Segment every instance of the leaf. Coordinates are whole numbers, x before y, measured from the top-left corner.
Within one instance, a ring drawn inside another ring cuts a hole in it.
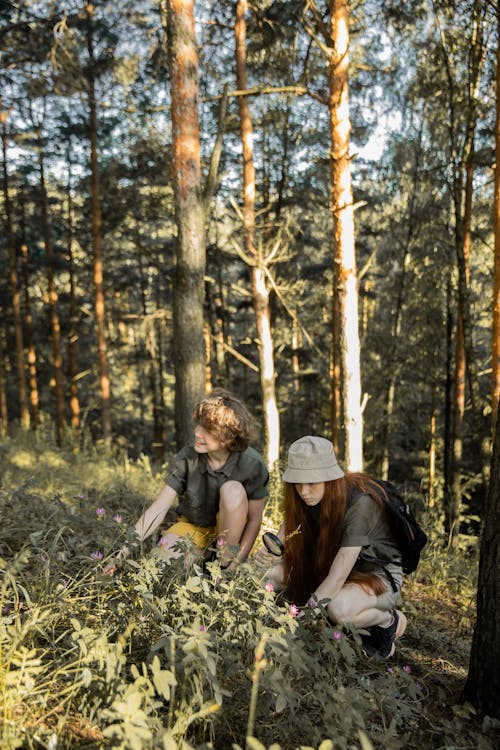
[[[275,708],[276,713],[280,713],[285,710],[286,706],[287,708],[288,703],[287,699],[284,693],[280,693],[277,698]]]
[[[192,593],[199,593],[202,589],[201,583],[201,579],[197,576],[192,576],[186,580],[185,586],[186,590]]]
[[[366,734],[363,730],[358,730],[358,733],[360,741],[361,746],[361,750],[374,750],[373,746],[370,740]]]
[[[246,736],[246,741],[245,750],[266,750],[265,746],[261,743],[254,737],[250,736]]]

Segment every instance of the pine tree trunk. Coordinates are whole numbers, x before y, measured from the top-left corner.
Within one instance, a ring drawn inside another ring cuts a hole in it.
[[[4,330],[0,328],[0,436],[4,437],[8,435],[8,415],[5,376],[4,357]],[[0,306],[0,320],[4,320],[3,311]]]
[[[359,335],[357,273],[355,248],[354,217],[349,150],[350,127],[348,89],[349,41],[349,3],[344,0],[330,0],[330,30],[331,54],[329,65],[329,108],[331,144],[331,201],[334,224],[334,262],[338,268],[337,276],[340,313],[340,334],[343,370],[343,404],[345,439],[345,463],[349,472],[363,469],[363,426],[361,406],[360,342]]]
[[[177,248],[175,278],[173,291],[175,364],[175,416],[176,438],[178,447],[192,442],[192,414],[197,401],[203,397],[205,384],[204,319],[203,310],[206,255],[206,220],[204,199],[201,181],[198,99],[199,92],[198,65],[194,20],[194,0],[167,0],[167,27],[169,42],[169,64],[171,88],[171,99],[173,175],[177,231]]]
[[[101,420],[103,437],[105,444],[110,444],[112,435],[111,406],[111,393],[107,354],[105,300],[103,278],[103,264],[101,248],[101,219],[100,196],[100,181],[98,159],[98,142],[97,111],[95,91],[95,69],[93,27],[93,8],[92,4],[87,4],[86,9],[87,23],[88,77],[89,123],[90,146],[91,188],[91,208],[93,263],[93,275],[95,294],[95,312],[100,380],[101,410]]]
[[[64,432],[66,427],[61,345],[61,333],[59,313],[58,296],[54,276],[54,259],[48,212],[48,200],[45,177],[44,156],[41,130],[41,126],[37,126],[36,131],[39,162],[41,200],[40,205],[42,220],[42,228],[46,261],[51,330],[53,363],[55,387],[56,415],[56,433],[58,445],[62,444]]]
[[[17,381],[19,398],[20,424],[25,429],[29,429],[30,419],[26,385],[24,349],[20,293],[18,283],[16,250],[12,224],[12,215],[9,191],[9,177],[7,167],[7,135],[6,128],[7,112],[0,112],[2,127],[3,174],[4,205],[6,236],[8,248],[9,264],[9,277],[14,323],[16,358]]]
[[[495,135],[495,155],[496,153],[494,172],[494,215],[493,219],[494,227],[494,270],[493,313],[492,360],[492,424],[495,425],[497,416],[500,396],[500,4],[497,4],[497,42],[496,65],[496,112]]]
[[[255,201],[256,183],[253,156],[253,130],[247,96],[239,96],[238,100],[243,153],[243,222],[244,244],[246,256],[252,261],[251,270],[251,286],[255,313],[259,352],[260,378],[263,402],[265,451],[268,468],[271,474],[274,472],[279,456],[280,428],[279,415],[276,401],[275,386],[274,352],[271,328],[269,294],[266,283],[266,275],[262,253],[258,253],[255,243]],[[235,36],[236,46],[236,64],[237,86],[239,90],[247,90],[246,58],[246,22],[245,17],[248,6],[247,0],[238,0],[236,7]]]
[[[68,336],[68,368],[70,380],[70,401],[71,423],[74,436],[78,436],[80,429],[80,406],[77,381],[78,371],[77,345],[78,339],[78,320],[75,281],[73,247],[73,215],[71,185],[71,160],[68,154],[68,162],[69,172],[67,190],[67,247],[70,286],[69,317],[70,326]]]
[[[21,265],[24,293],[25,325],[29,381],[31,413],[31,424],[33,431],[36,431],[39,425],[39,398],[37,368],[37,359],[36,350],[33,337],[33,317],[31,309],[31,303],[29,287],[28,250],[25,227],[25,218],[24,197],[21,190],[20,202],[21,212]]]
[[[477,618],[472,643],[468,674],[463,697],[478,708],[481,714],[500,719],[500,703],[498,699],[500,692],[500,629],[498,625],[498,614],[500,606],[500,420],[497,419],[494,440],[489,488],[484,516],[480,552],[477,599]]]

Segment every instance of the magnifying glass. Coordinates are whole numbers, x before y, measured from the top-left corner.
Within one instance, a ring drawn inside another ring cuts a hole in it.
[[[285,551],[285,548],[282,541],[277,535],[272,532],[267,531],[262,536],[262,540],[267,550],[273,555],[278,557],[283,555]]]

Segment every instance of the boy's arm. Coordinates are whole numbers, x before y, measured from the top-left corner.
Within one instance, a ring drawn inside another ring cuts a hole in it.
[[[156,500],[150,505],[138,520],[135,525],[135,530],[140,540],[143,541],[154,533],[162,522],[175,499],[176,495],[176,491],[168,485],[164,485]]]
[[[244,562],[247,558],[252,548],[260,529],[265,505],[265,499],[252,499],[248,501],[248,512],[247,521],[240,540],[240,549],[237,556],[240,562]]]

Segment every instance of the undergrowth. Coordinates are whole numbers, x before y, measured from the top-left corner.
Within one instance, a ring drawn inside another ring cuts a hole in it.
[[[409,647],[399,649],[391,663],[368,660],[362,655],[358,633],[334,627],[324,619],[314,620],[310,611],[299,619],[288,603],[276,595],[250,560],[231,575],[222,574],[217,563],[185,570],[180,562],[165,561],[153,544],[138,552],[113,579],[102,574],[104,561],[125,539],[141,508],[153,498],[162,482],[145,459],[133,464],[120,456],[64,452],[26,436],[0,445],[1,486],[0,490],[1,622],[0,633],[1,747],[58,750],[74,748],[122,748],[126,750],[229,749],[233,748],[286,750],[303,747],[325,750],[421,748],[494,748],[494,726],[478,722],[471,707],[451,700],[431,665],[419,654],[419,628],[431,600],[442,601],[444,591],[463,602],[456,627],[471,633],[474,555],[465,571],[433,541],[417,578],[408,583],[405,604],[413,630]]]

